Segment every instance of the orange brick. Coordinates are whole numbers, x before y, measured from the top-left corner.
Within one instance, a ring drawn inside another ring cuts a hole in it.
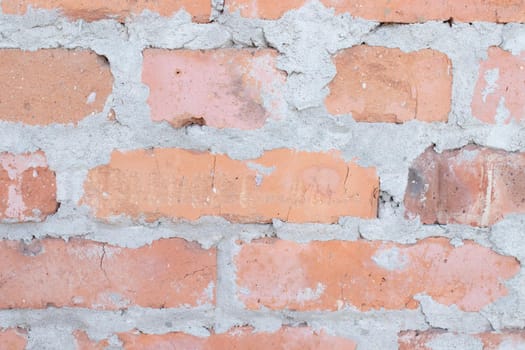
[[[208,22],[211,12],[211,0],[172,0],[168,1],[134,0],[93,0],[89,1],[67,0],[2,0],[1,5],[2,9],[5,14],[11,14],[20,15],[26,13],[28,7],[53,10],[56,9],[62,12],[67,16],[73,19],[83,19],[88,21],[92,21],[107,18],[115,18],[122,22],[132,15],[137,15],[141,13],[145,10],[156,12],[163,16],[170,16],[176,12],[183,9],[191,14],[194,21],[199,22]]]
[[[290,10],[297,9],[305,4],[306,0],[284,0],[280,1],[258,0],[225,0],[225,6],[229,12],[233,12],[240,11],[241,16],[251,18],[276,19],[280,18],[285,13]]]
[[[336,152],[326,153],[312,153],[281,149],[269,151],[256,160],[238,161],[225,156],[194,152],[181,149],[155,149],[124,152],[114,151],[110,163],[91,170],[84,185],[85,194],[81,202],[92,207],[96,217],[105,219],[121,214],[153,221],[162,217],[195,220],[202,216],[222,216],[234,222],[269,222],[274,218],[294,222],[336,222],[340,216],[357,216],[365,218],[375,218],[377,210],[378,179],[374,169],[360,167],[352,162],[346,163]]]
[[[356,241],[317,241],[303,244],[275,239],[261,240],[242,245],[235,260],[238,273],[238,296],[249,309],[258,309],[263,306],[274,310],[287,309],[304,311],[313,310],[336,310],[347,305],[366,311],[374,309],[415,309],[419,304],[413,297],[421,292],[430,296],[439,303],[446,305],[456,304],[461,310],[476,311],[508,293],[503,282],[519,272],[520,266],[516,259],[499,255],[489,249],[468,241],[463,246],[455,248],[445,238],[429,238],[412,245],[402,245],[384,242]]]
[[[466,224],[474,226],[489,226],[500,220],[507,214],[525,212],[525,153],[513,153],[470,145],[458,150],[451,150],[438,154],[432,148],[428,149],[414,161],[410,169],[407,188],[405,196],[405,205],[407,212],[407,216],[411,218],[418,216],[424,224],[444,224],[451,223]]]
[[[447,121],[451,103],[451,92],[452,82],[451,63],[447,56],[437,51],[428,49],[410,53],[405,53],[398,49],[375,47],[361,45],[340,52],[333,58],[338,73],[329,85],[330,92],[325,101],[328,111],[332,114],[351,114],[356,121],[377,122],[393,122],[400,123],[415,119],[428,122],[439,121]]]
[[[474,94],[472,104],[472,112],[475,117],[485,122],[493,124],[497,122],[504,123],[509,123],[512,119],[519,122],[525,120],[525,51],[518,56],[516,56],[495,46],[488,49],[488,58],[480,63],[479,75]],[[500,110],[501,116],[497,117],[498,108]]]
[[[196,244],[179,239],[165,239],[153,242],[151,245],[134,249],[124,248],[78,239],[73,239],[68,242],[58,239],[33,240],[29,245],[22,242],[8,241],[0,241],[0,281],[0,308],[44,308],[51,305],[57,307],[82,307],[98,309],[111,309],[126,308],[133,305],[155,308],[191,306],[214,302],[214,287],[216,279],[216,250],[203,250]]]
[[[56,199],[56,178],[55,173],[48,168],[46,157],[43,152],[21,154],[0,153],[0,220],[4,222],[16,222],[39,221],[44,220],[47,216],[55,213],[58,207]]]
[[[416,331],[406,331],[400,332],[398,341],[399,349],[397,350],[432,350],[427,344],[435,338],[440,335],[445,334],[445,331],[441,330],[433,330],[424,332]]]
[[[357,347],[354,342],[348,339],[328,335],[323,331],[317,332],[305,327],[298,328],[284,327],[274,333],[262,332],[255,333],[251,328],[243,327],[244,328],[233,329],[227,333],[215,334],[205,338],[200,338],[182,333],[172,333],[160,335],[151,335],[127,333],[118,335],[125,350],[187,349],[210,350],[248,349],[253,350],[281,349],[292,350],[353,350]]]
[[[27,336],[26,332],[20,329],[0,329],[0,343],[2,349],[11,350],[22,350],[26,349],[27,341]]]
[[[93,52],[85,50],[75,50],[53,49],[32,52],[13,49],[0,50],[0,78],[2,85],[0,92],[0,120],[25,123],[31,125],[46,125],[54,123],[75,123],[92,113],[101,112],[112,89],[113,79],[107,61]]]
[[[466,22],[481,21],[505,23],[510,22],[525,22],[525,4],[520,0],[446,0],[442,1],[420,0],[376,0],[372,1],[366,0],[320,0],[326,7],[335,8],[336,14],[348,13],[353,16],[381,22],[390,22],[407,23],[422,22],[434,20],[447,20],[451,18],[458,22]],[[239,10],[242,16],[252,18],[277,19],[290,10],[297,9],[305,4],[307,0],[283,0],[276,5],[275,1],[265,0],[225,0],[226,8],[231,12]]]
[[[488,332],[477,335],[483,343],[483,350],[518,349],[525,347],[525,332],[522,330],[516,330],[514,331],[506,331],[498,333],[494,332]]]
[[[469,336],[477,338],[483,343],[483,350],[517,349],[522,348],[525,344],[525,334],[521,331],[506,331],[499,333],[493,332],[489,332],[477,334],[472,334]],[[427,344],[436,338],[442,335],[455,335],[455,333],[448,333],[442,330],[432,330],[423,332],[415,331],[405,331],[400,333],[399,338],[399,350],[431,350],[431,347]]]
[[[75,342],[76,350],[106,350],[109,345],[109,341],[105,340],[97,341],[91,340],[85,332],[77,330],[73,334],[75,338]]]
[[[262,127],[268,118],[277,119],[281,117],[279,111],[286,107],[282,92],[284,88],[284,73],[277,70],[275,64],[277,53],[273,50],[227,49],[204,51],[149,49],[144,52],[143,80],[150,88],[148,103],[151,109],[151,116],[154,121],[168,121],[175,127],[181,127],[190,124],[206,125],[218,128],[230,128],[253,129]]]

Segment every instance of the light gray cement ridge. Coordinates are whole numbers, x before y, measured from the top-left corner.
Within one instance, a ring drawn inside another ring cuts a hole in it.
[[[220,308],[191,310],[185,309],[154,309],[134,307],[126,310],[106,311],[91,310],[80,308],[50,308],[42,310],[4,310],[0,312],[0,327],[21,327],[29,330],[47,328],[52,328],[63,335],[69,334],[77,330],[85,331],[93,340],[105,339],[113,334],[135,330],[148,334],[163,334],[173,332],[183,332],[201,337],[208,336],[211,331],[219,333],[225,332],[233,327],[247,325],[253,326],[256,332],[272,332],[284,325],[308,325],[315,329],[323,329],[329,333],[348,337],[357,340],[361,338],[378,337],[382,331],[388,331],[392,340],[400,330],[409,329],[426,330],[428,326],[419,310],[358,312],[350,310],[343,310],[336,312],[291,312],[251,311],[235,310],[226,312]]]
[[[302,243],[313,241],[339,240],[352,241],[359,239],[389,241],[402,244],[411,244],[428,237],[445,237],[451,239],[453,243],[464,240],[470,240],[487,247],[497,250],[501,253],[514,256],[516,250],[510,245],[502,247],[494,243],[490,236],[491,228],[477,228],[464,225],[422,225],[418,219],[406,220],[401,213],[378,219],[362,219],[350,217],[344,217],[336,224],[305,223],[301,224],[288,223],[275,219],[273,225],[263,224],[233,224],[222,218],[212,217],[204,217],[195,221],[173,221],[165,218],[151,223],[136,221],[123,217],[112,223],[103,222],[92,219],[85,208],[78,209],[70,203],[69,212],[61,208],[58,213],[50,217],[42,223],[0,224],[0,238],[15,240],[30,240],[35,238],[56,237],[65,239],[80,236],[100,242],[124,247],[135,248],[148,244],[157,239],[178,237],[197,242],[205,248],[215,246],[224,238],[234,238],[248,241],[254,239],[266,237],[277,237]],[[509,219],[510,225],[514,225],[514,219]],[[500,224],[506,224],[508,219],[504,219]]]

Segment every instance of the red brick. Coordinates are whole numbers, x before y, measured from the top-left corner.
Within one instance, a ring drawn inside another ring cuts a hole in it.
[[[122,214],[151,221],[164,217],[194,220],[204,216],[222,216],[233,222],[271,222],[272,218],[295,222],[336,222],[340,216],[376,217],[377,207],[378,178],[374,169],[360,167],[352,162],[346,163],[336,152],[326,153],[312,153],[283,149],[268,151],[258,159],[243,161],[234,160],[224,155],[216,155],[179,149],[155,149],[124,152],[114,151],[110,163],[91,170],[84,185],[85,194],[81,203],[91,206],[96,217],[106,219]]]
[[[58,239],[33,240],[29,245],[23,242],[7,241],[0,242],[0,282],[0,308],[44,308],[51,305],[57,307],[82,307],[100,309],[117,309],[135,305],[154,308],[193,306],[214,302],[214,286],[216,282],[216,250],[203,250],[196,244],[179,239],[165,239],[154,242],[150,245],[134,249],[117,247],[79,239],[73,239],[68,242]]]
[[[414,161],[410,169],[407,188],[405,196],[405,205],[407,212],[407,216],[411,218],[418,216],[424,224],[444,224],[451,223],[466,224],[474,226],[489,226],[500,220],[507,214],[525,212],[525,153],[513,153],[470,145],[457,150],[451,150],[438,154],[432,148],[428,149]]]
[[[366,311],[374,309],[415,309],[419,304],[413,297],[421,292],[430,296],[439,303],[446,305],[456,304],[463,311],[477,311],[508,293],[503,282],[519,272],[520,267],[515,258],[498,255],[489,249],[468,241],[462,246],[455,248],[444,238],[429,238],[412,245],[402,245],[384,242],[356,241],[316,241],[304,244],[274,239],[260,240],[241,245],[240,250],[235,260],[238,273],[238,296],[249,309],[258,309],[263,306],[274,310],[287,309],[304,311],[313,310],[336,310],[347,305]]]
[[[25,331],[21,329],[0,329],[0,343],[2,349],[11,350],[25,350],[27,343],[27,335]]]
[[[437,51],[428,49],[409,53],[405,53],[400,50],[381,47],[374,47],[361,45],[340,52],[333,58],[338,73],[329,85],[330,92],[325,101],[328,111],[332,114],[351,114],[356,121],[377,122],[393,122],[400,123],[415,119],[428,122],[439,121],[447,121],[451,103],[451,92],[452,82],[451,63],[447,56]]]
[[[302,6],[306,3],[306,0],[284,0],[280,1],[260,0],[225,0],[225,6],[229,12],[240,11],[241,16],[251,18],[276,19],[280,18],[285,13],[290,10],[296,9]]]
[[[0,221],[5,222],[17,222],[40,221],[44,220],[47,216],[55,213],[58,207],[56,199],[56,178],[55,173],[48,168],[47,162],[44,152],[40,152],[22,154],[0,153]]]
[[[277,52],[273,50],[227,49],[204,51],[150,49],[144,51],[143,81],[150,87],[149,103],[151,110],[151,116],[154,121],[168,121],[175,127],[181,127],[190,124],[206,125],[218,128],[254,129],[262,127],[268,118],[277,119],[281,117],[280,113],[286,106],[283,96],[285,74],[275,68]]]
[[[115,18],[122,21],[131,16],[140,14],[145,10],[156,12],[163,16],[170,16],[179,10],[183,9],[190,13],[194,21],[199,22],[208,22],[211,12],[211,0],[172,0],[168,1],[164,0],[160,1],[142,0],[92,0],[88,1],[68,0],[2,0],[1,5],[4,13],[18,15],[25,14],[29,7],[43,9],[57,9],[72,19],[83,19],[88,21],[92,21],[107,18]]]
[[[25,123],[31,125],[46,125],[54,123],[76,123],[90,114],[101,112],[112,89],[113,79],[107,61],[93,52],[86,50],[70,50],[58,49],[40,50],[33,52],[11,49],[0,50],[0,78],[2,85],[0,92],[0,120]]]
[[[470,334],[469,336],[477,338],[483,343],[483,350],[515,349],[522,348],[525,344],[525,335],[523,331],[506,331],[499,333],[493,332],[489,332],[477,334]],[[431,350],[431,348],[428,344],[436,338],[442,335],[458,335],[455,333],[448,333],[442,330],[432,330],[423,332],[415,331],[404,331],[399,334],[399,350]]]
[[[106,350],[109,345],[109,341],[105,339],[100,341],[91,340],[85,332],[77,330],[73,334],[75,338],[75,342],[76,350]]]
[[[457,22],[466,22],[481,21],[505,23],[510,22],[525,22],[525,4],[520,0],[447,0],[443,1],[421,0],[377,0],[373,1],[365,0],[320,0],[326,7],[335,8],[335,14],[348,13],[353,16],[381,22],[392,22],[405,23],[422,22],[434,20],[447,20],[451,18]],[[307,0],[288,0],[280,1],[277,6],[274,1],[266,0],[225,0],[225,4],[230,13],[239,10],[242,16],[253,18],[276,19],[280,17],[287,11],[299,8],[305,4]]]
[[[525,345],[525,332],[522,330],[517,330],[515,331],[506,331],[498,333],[494,332],[490,332],[479,334],[478,333],[478,337],[482,340],[483,344],[483,349],[486,350],[514,349],[522,349]]]
[[[472,104],[472,112],[475,117],[485,122],[493,124],[497,122],[504,123],[508,123],[512,120],[519,122],[525,120],[525,52],[516,56],[495,46],[488,49],[488,58],[480,63],[479,75],[474,94]],[[498,119],[497,117],[498,106],[502,111],[506,110]]]
[[[263,350],[271,349],[302,350],[352,350],[356,348],[355,343],[348,339],[328,335],[323,331],[317,332],[305,327],[298,328],[284,327],[274,333],[262,332],[255,333],[251,328],[243,327],[221,334],[213,334],[209,337],[201,338],[182,333],[172,333],[160,335],[149,335],[137,333],[120,334],[119,337],[125,350],[187,349],[204,350],[234,350],[238,349]]]
[[[432,330],[430,331],[406,331],[400,332],[398,341],[399,349],[397,350],[433,350],[426,344],[432,341],[436,337],[445,333],[445,331],[439,330]]]

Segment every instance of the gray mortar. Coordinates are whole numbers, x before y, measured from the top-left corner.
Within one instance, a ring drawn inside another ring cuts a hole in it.
[[[0,327],[20,326],[29,330],[29,349],[67,349],[72,342],[71,331],[83,329],[94,339],[108,338],[114,333],[137,329],[146,333],[181,331],[200,336],[208,336],[210,329],[223,332],[236,325],[252,325],[257,331],[278,329],[282,324],[307,325],[356,340],[360,349],[396,349],[398,331],[444,328],[464,335],[442,335],[429,344],[434,350],[453,347],[479,349],[479,342],[466,334],[486,331],[525,327],[525,276],[521,273],[507,284],[509,295],[486,307],[480,313],[464,313],[454,306],[444,307],[425,295],[418,296],[421,306],[418,310],[357,312],[348,307],[336,312],[246,311],[236,297],[234,257],[237,251],[236,240],[249,240],[269,236],[301,242],[320,240],[384,240],[408,244],[427,237],[448,237],[455,246],[468,239],[524,261],[525,215],[512,215],[491,228],[474,228],[463,225],[423,225],[418,221],[404,218],[403,198],[409,166],[416,157],[433,144],[438,151],[457,148],[470,143],[512,151],[525,151],[525,124],[485,125],[472,116],[470,105],[480,60],[485,58],[487,48],[495,45],[517,54],[525,49],[525,25],[480,23],[450,25],[441,22],[407,25],[385,25],[334,13],[315,0],[275,21],[248,19],[223,11],[222,0],[213,0],[212,24],[193,24],[190,15],[182,11],[167,19],[147,11],[122,25],[112,20],[71,22],[53,11],[31,10],[24,16],[0,15],[0,48],[89,48],[108,58],[114,79],[113,91],[102,112],[91,116],[74,125],[27,126],[17,123],[0,122],[0,151],[19,153],[41,149],[46,152],[50,166],[57,174],[57,191],[61,209],[43,223],[0,224],[0,238],[29,240],[33,238],[81,236],[98,241],[126,247],[139,247],[160,238],[179,237],[198,242],[206,248],[218,247],[217,308],[204,307],[193,310],[132,308],[116,312],[68,308],[39,310],[0,310]],[[138,149],[150,147],[178,147],[222,153],[236,159],[255,159],[266,150],[284,147],[307,151],[340,150],[346,160],[356,159],[360,165],[375,167],[380,178],[382,193],[378,219],[371,220],[343,217],[335,225],[313,224],[296,225],[274,220],[272,224],[234,225],[221,218],[203,218],[195,222],[160,220],[154,223],[131,220],[123,216],[104,222],[94,220],[88,209],[77,205],[83,193],[83,184],[89,168],[108,163],[112,149]],[[141,81],[142,50],[148,47],[172,49],[254,48],[274,48],[280,52],[278,67],[288,74],[285,96],[289,105],[281,120],[269,120],[262,129],[252,131],[222,130],[197,125],[175,130],[167,123],[151,123],[147,104],[148,88]],[[452,109],[447,124],[412,121],[399,125],[380,123],[356,123],[350,115],[329,116],[322,102],[329,92],[327,86],[336,73],[330,55],[363,42],[369,45],[393,47],[409,52],[429,47],[444,52],[452,61],[454,79]],[[116,121],[109,121],[106,116],[112,108],[116,113]],[[114,340],[111,349],[120,348]]]

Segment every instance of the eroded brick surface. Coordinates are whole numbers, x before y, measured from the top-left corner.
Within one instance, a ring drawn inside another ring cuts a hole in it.
[[[119,335],[119,339],[123,342],[125,350],[187,349],[202,350],[239,350],[243,349],[260,350],[274,349],[279,350],[352,350],[356,349],[356,344],[349,339],[328,335],[323,331],[317,332],[305,327],[298,328],[284,327],[274,332],[255,332],[247,327],[232,330],[226,333],[216,334],[201,338],[182,333],[172,333],[160,335],[151,335],[127,333]]]
[[[109,341],[105,339],[98,341],[90,339],[88,335],[83,331],[78,330],[73,333],[75,338],[75,342],[76,350],[106,350],[109,345]]]
[[[106,59],[89,50],[44,49],[32,52],[15,49],[0,49],[0,78],[2,85],[0,92],[0,120],[23,123],[30,125],[46,125],[56,123],[76,123],[91,114],[101,112],[112,89],[113,79]]]
[[[125,152],[114,151],[109,164],[91,170],[84,186],[85,194],[82,203],[89,205],[98,218],[108,218],[122,214],[151,221],[164,217],[194,220],[204,216],[222,216],[233,222],[269,222],[274,218],[294,222],[336,222],[340,216],[376,217],[378,180],[374,169],[361,167],[352,162],[345,162],[336,152],[326,153],[312,153],[281,149],[266,152],[258,159],[243,161],[234,160],[224,155],[216,155],[179,149],[154,149]]]
[[[409,217],[418,216],[424,224],[440,224],[453,223],[466,224],[474,226],[489,226],[500,220],[507,214],[525,212],[525,154],[508,152],[470,145],[457,150],[444,151],[440,154],[429,148],[415,160],[410,169],[405,199],[405,206]]]
[[[467,335],[478,340],[483,350],[487,350],[522,349],[525,345],[525,336],[522,331],[504,331],[500,332],[489,332]],[[439,337],[445,337],[450,338],[463,336],[459,334],[442,330],[430,330],[428,331],[404,331],[399,334],[399,350],[432,350],[432,342],[439,343]]]
[[[372,1],[366,0],[320,0],[326,7],[335,9],[336,14],[348,13],[354,17],[359,17],[380,22],[388,22],[409,23],[452,19],[458,22],[469,22],[480,21],[505,23],[510,22],[525,22],[525,4],[520,0],[447,0],[443,1],[423,0],[376,0]],[[252,18],[275,19],[280,18],[288,11],[297,9],[305,4],[306,0],[287,0],[276,2],[269,0],[225,0],[225,6],[231,12],[240,11],[241,16]]]
[[[206,125],[218,128],[254,129],[262,127],[268,118],[279,119],[286,106],[283,96],[285,74],[277,70],[275,64],[277,52],[273,50],[227,49],[205,51],[148,49],[144,53],[143,82],[148,85],[150,92],[148,103],[151,109],[151,116],[154,121],[168,121],[175,127],[181,127],[190,124]]]
[[[351,114],[356,121],[377,122],[393,122],[400,123],[415,119],[428,122],[439,121],[447,121],[451,106],[451,92],[452,82],[451,63],[447,56],[437,51],[428,49],[409,53],[405,53],[398,49],[360,45],[340,52],[334,57],[337,73],[329,86],[330,92],[325,101],[329,113],[337,115],[344,114]]]
[[[67,0],[3,0],[1,4],[3,12],[9,14],[26,14],[28,7],[39,9],[58,10],[73,19],[81,19],[92,21],[107,18],[115,18],[121,21],[132,15],[139,15],[145,10],[156,12],[163,16],[169,16],[182,9],[190,13],[194,21],[199,22],[208,22],[211,12],[211,1],[207,0],[172,0],[168,1],[164,0],[159,1],[141,0],[93,0],[89,1]]]
[[[0,329],[0,348],[8,350],[22,350],[26,349],[27,341],[27,332],[21,329]]]
[[[56,196],[56,177],[54,172],[48,168],[47,162],[44,152],[40,152],[22,154],[0,153],[0,221],[5,222],[16,222],[39,221],[44,220],[47,216],[55,213],[58,207]]]
[[[423,293],[430,296],[439,303],[446,305],[456,304],[460,309],[467,311],[477,311],[508,293],[503,282],[518,273],[520,266],[516,259],[499,255],[489,249],[468,241],[462,246],[455,248],[444,238],[429,238],[412,245],[403,245],[374,241],[342,241],[312,242],[305,244],[275,239],[260,240],[242,244],[236,259],[238,290],[238,297],[250,309],[258,309],[263,306],[272,309],[313,310],[336,310],[349,305],[364,311],[375,309],[415,309],[419,304],[414,298],[415,294]]]
[[[488,51],[488,58],[480,63],[478,80],[476,85],[472,102],[472,114],[479,119],[485,122],[493,124],[498,123],[508,123],[512,121],[519,122],[525,120],[525,52],[515,56],[509,52],[496,47],[491,47]]]
[[[165,239],[154,242],[150,245],[134,249],[112,246],[80,239],[73,239],[68,242],[58,239],[43,239],[28,243],[4,240],[0,242],[0,279],[0,308],[45,308],[49,306],[62,307],[66,306],[99,309],[116,309],[137,306],[156,308],[180,307],[185,305],[195,306],[214,302],[214,293],[216,282],[216,253],[214,249],[204,250],[196,244],[187,242],[181,239]]]

